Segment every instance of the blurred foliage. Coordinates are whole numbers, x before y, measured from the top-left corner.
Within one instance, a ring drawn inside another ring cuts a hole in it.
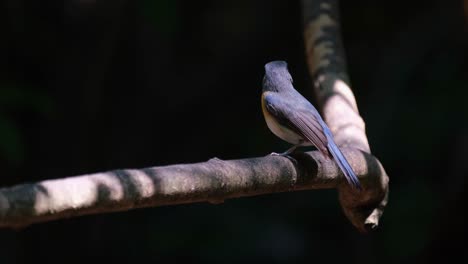
[[[162,32],[169,34],[174,33],[178,29],[179,25],[179,16],[177,7],[178,3],[177,1],[165,0],[156,1],[152,0],[144,0],[140,7],[144,15],[152,24],[154,28]]]
[[[52,115],[52,103],[50,97],[43,93],[16,87],[12,85],[0,85],[0,157],[4,158],[11,164],[17,166],[23,162],[25,149],[20,130],[15,121],[11,118],[12,114],[24,111],[28,111],[32,114],[39,114],[45,117]]]
[[[0,92],[0,108],[4,111],[19,109],[20,110],[30,110],[34,113],[42,114],[44,117],[52,115],[52,103],[51,99],[48,95],[41,91],[28,90],[24,88],[12,86],[2,85]]]
[[[18,165],[22,161],[24,148],[21,141],[19,136],[20,134],[18,129],[10,120],[0,117],[0,156],[8,160],[8,162]]]

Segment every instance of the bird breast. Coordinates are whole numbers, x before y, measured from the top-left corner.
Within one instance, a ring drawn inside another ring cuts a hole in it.
[[[262,100],[262,109],[268,128],[277,136],[283,140],[295,145],[299,144],[299,143],[303,142],[304,143],[300,145],[310,145],[309,142],[303,140],[301,136],[294,132],[290,129],[278,123],[276,118],[270,113],[269,113],[264,104],[264,100]]]

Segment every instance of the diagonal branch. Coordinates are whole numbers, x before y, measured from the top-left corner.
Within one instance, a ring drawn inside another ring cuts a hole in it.
[[[311,77],[314,81],[314,87],[325,120],[334,134],[337,144],[343,147],[358,149],[370,154],[370,149],[365,130],[365,124],[359,113],[355,97],[349,85],[349,79],[346,69],[343,46],[340,34],[338,0],[302,0],[304,23],[304,33],[307,61]],[[364,184],[364,190],[357,195],[347,184],[339,186],[340,201],[345,213],[352,223],[360,230],[364,232],[376,228],[388,199],[388,177],[385,173],[369,175],[370,177],[361,180]]]

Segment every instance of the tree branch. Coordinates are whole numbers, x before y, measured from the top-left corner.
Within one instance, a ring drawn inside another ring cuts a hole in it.
[[[314,82],[315,93],[321,106],[322,113],[333,134],[338,145],[361,150],[370,154],[370,149],[365,130],[365,124],[359,113],[355,97],[349,85],[349,78],[347,73],[343,47],[340,30],[338,4],[338,0],[302,0],[304,23],[304,35],[307,58],[310,74]],[[338,186],[340,201],[345,213],[352,223],[361,231],[365,232],[377,227],[379,220],[388,201],[388,177],[383,170],[378,174],[369,174],[367,179],[360,179],[364,184],[364,190],[358,194],[345,184]]]
[[[297,164],[283,157],[270,156],[258,158],[224,161],[215,158],[203,163],[187,164],[139,169],[118,170],[107,172],[53,180],[48,180],[32,184],[26,184],[0,189],[0,227],[22,227],[34,223],[90,214],[129,210],[135,208],[200,202],[221,203],[226,199],[280,192],[336,187],[345,181],[339,169],[332,160],[324,158],[318,151],[296,154]],[[345,149],[344,151],[360,178],[366,179],[371,175],[378,175],[384,172],[379,162],[372,156],[357,150]]]

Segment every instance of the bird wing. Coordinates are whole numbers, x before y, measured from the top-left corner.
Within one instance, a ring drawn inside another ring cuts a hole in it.
[[[299,105],[293,105],[280,97],[273,94],[269,94],[265,96],[264,95],[266,110],[275,117],[279,123],[295,132],[299,135],[302,136],[305,141],[309,141],[311,143],[326,156],[330,157],[327,147],[328,141],[319,120],[320,117],[315,109],[310,103],[300,102],[291,102]]]
[[[333,135],[320,116],[317,110],[307,101],[302,101],[301,99],[295,98],[295,100],[285,100],[282,98],[273,94],[266,94],[264,98],[267,111],[274,116],[280,124],[289,128],[308,141],[312,143],[320,151],[326,156],[335,160],[348,182],[357,189],[362,189],[359,180],[347,160],[333,140]]]
[[[312,113],[299,110],[296,112],[290,113],[290,126],[294,127],[294,129],[308,141],[312,143],[319,150],[326,156],[330,156],[327,147],[328,141],[326,135],[325,135],[322,127],[316,117]]]

